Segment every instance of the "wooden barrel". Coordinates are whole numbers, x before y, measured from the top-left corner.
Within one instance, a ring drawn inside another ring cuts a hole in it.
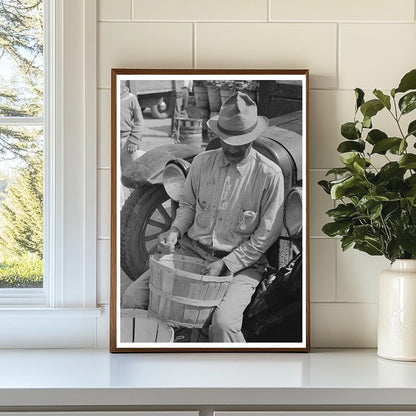
[[[149,314],[177,327],[201,328],[206,324],[214,310],[225,294],[232,276],[211,276],[202,274],[202,269],[209,263],[202,259],[176,254],[155,254],[150,257],[150,279]]]
[[[250,90],[244,89],[240,91],[247,95],[256,103],[257,103],[257,92],[254,90]]]
[[[174,330],[169,325],[150,316],[148,311],[137,309],[121,309],[120,320],[120,336],[121,342],[174,342]]]
[[[202,108],[208,108],[209,106],[208,95],[208,91],[206,86],[194,86],[194,91],[195,103],[197,107]]]
[[[235,92],[235,90],[234,89],[226,88],[221,88],[220,90],[220,94],[221,104],[224,104],[225,101],[232,96]]]
[[[220,90],[218,86],[208,86],[208,95],[209,107],[211,112],[218,112],[220,109],[221,105],[221,101]]]
[[[177,130],[178,137],[181,144],[185,144],[200,148],[202,145],[202,125],[203,119],[183,118],[177,118],[178,125]]]

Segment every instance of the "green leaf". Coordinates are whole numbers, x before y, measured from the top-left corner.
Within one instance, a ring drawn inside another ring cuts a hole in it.
[[[364,102],[364,96],[365,94],[363,90],[359,88],[355,88],[356,102],[356,111],[358,111],[358,110]]]
[[[322,180],[318,182],[318,185],[322,187],[322,188],[326,193],[330,194],[330,185],[329,181],[323,180]]]
[[[412,135],[416,137],[416,120],[415,120],[411,122],[408,127],[408,135]]]
[[[331,237],[335,237],[337,235],[344,236],[342,235],[348,234],[347,233],[351,226],[351,223],[348,221],[338,221],[334,222],[325,224],[322,228],[322,231],[327,235]]]
[[[345,164],[348,168],[352,169],[354,171],[351,173],[357,173],[362,174],[367,166],[369,162],[369,160],[370,159],[361,157],[359,153],[355,152],[344,152],[346,153],[341,153],[339,156],[340,161]]]
[[[356,242],[354,246],[354,248],[367,253],[367,254],[375,256],[383,254],[381,250],[381,247],[380,249],[367,242]]]
[[[379,141],[375,144],[371,153],[374,154],[384,154],[390,149],[395,146],[400,146],[402,139],[394,137],[389,137]]]
[[[361,187],[364,182],[360,180],[357,176],[352,176],[342,180],[334,184],[331,188],[331,198],[335,200],[342,198],[344,196],[348,195],[349,198],[351,195],[355,195],[358,193],[361,197],[362,191]]]
[[[365,150],[365,143],[362,139],[357,141],[347,141],[341,142],[337,148],[337,151],[341,153],[349,152],[353,151],[362,152]]]
[[[416,254],[416,227],[414,226],[410,226],[412,227],[408,227],[398,236],[398,241],[400,245],[404,250],[404,251],[408,252],[412,254]]]
[[[349,248],[353,245],[354,241],[354,238],[351,236],[347,236],[349,235],[342,237],[341,242],[341,246],[343,251],[347,250]]]
[[[386,107],[389,111],[391,108],[391,103],[390,98],[389,96],[384,94],[381,90],[374,89],[373,94],[381,101],[385,108]]]
[[[362,124],[363,126],[363,128],[372,128],[372,122],[371,117],[367,116],[364,116]]]
[[[357,205],[357,209],[358,209],[363,212],[365,212],[369,209],[373,207],[383,201],[387,201],[390,200],[386,197],[381,195],[364,195],[361,199]]]
[[[412,111],[416,108],[416,92],[411,92],[403,96],[399,101],[399,107],[402,114],[406,114]]]
[[[390,162],[381,167],[381,168],[378,174],[380,179],[383,181],[387,181],[392,180],[390,179],[394,177],[399,178],[403,178],[404,175],[406,171],[406,169],[400,167],[399,163],[395,162]]]
[[[360,158],[359,154],[356,152],[346,152],[339,155],[339,157],[340,161],[347,166],[352,167],[355,161]]]
[[[362,174],[365,172],[366,164],[366,160],[361,158],[354,161],[353,166],[354,171],[358,173]]]
[[[369,218],[373,220],[374,220],[380,217],[382,212],[383,206],[380,202],[379,204],[377,204],[371,208],[370,209],[370,213]]]
[[[399,166],[406,169],[416,169],[416,155],[414,154],[409,153],[404,155],[398,160]]]
[[[407,91],[412,89],[416,89],[416,69],[412,69],[411,71],[404,75],[400,82],[399,87],[395,90],[396,94],[397,92],[401,92],[403,93]]]
[[[376,115],[379,111],[383,109],[384,107],[383,103],[381,102],[377,99],[373,99],[366,102],[360,107],[361,111],[365,118],[370,118]]]
[[[386,257],[391,261],[393,261],[397,259],[402,257],[402,251],[398,242],[397,239],[393,239],[388,243],[387,248],[387,252]]]
[[[408,145],[407,141],[404,139],[400,139],[400,143],[393,146],[388,150],[393,154],[400,155],[404,154],[403,153],[406,149]]]
[[[355,204],[348,203],[350,204],[340,204],[335,208],[327,211],[326,214],[330,217],[336,220],[337,220],[352,216],[357,213],[357,211],[354,205]]]
[[[349,140],[355,140],[361,137],[361,133],[360,132],[358,128],[357,130],[357,123],[355,122],[348,122],[341,125],[341,135],[345,138]]]
[[[359,226],[355,226],[352,231],[352,234],[356,241],[357,240],[364,240],[366,236],[373,233],[373,230],[371,226],[369,225],[357,225]]]
[[[346,173],[350,173],[351,171],[352,170],[346,167],[341,167],[343,168],[335,168],[331,169],[326,172],[326,176],[327,176],[331,174],[341,175],[345,175]]]
[[[388,136],[386,133],[382,131],[377,129],[370,130],[367,136],[366,141],[373,145],[374,145],[381,140],[387,138]]]

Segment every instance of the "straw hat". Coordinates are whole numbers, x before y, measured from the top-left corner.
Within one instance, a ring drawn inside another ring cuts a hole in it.
[[[219,114],[206,121],[208,126],[212,130],[226,143],[234,146],[245,145],[255,140],[268,126],[268,118],[257,115],[257,107],[254,101],[247,95],[238,91],[222,104]]]

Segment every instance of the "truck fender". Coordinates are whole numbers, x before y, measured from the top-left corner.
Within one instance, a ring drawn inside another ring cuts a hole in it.
[[[194,146],[182,144],[167,144],[148,151],[130,164],[122,173],[121,181],[124,186],[137,189],[159,183],[163,183],[163,173],[166,163],[170,160],[179,158],[191,162],[195,156],[203,151],[203,149]]]

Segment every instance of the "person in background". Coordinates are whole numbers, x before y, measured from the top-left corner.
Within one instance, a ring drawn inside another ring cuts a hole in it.
[[[128,166],[141,155],[140,146],[142,141],[143,127],[144,121],[140,105],[136,96],[130,92],[126,81],[122,80],[120,84],[120,154],[121,172],[123,173]],[[121,204],[123,205],[125,201],[131,193],[131,190],[123,185],[121,188]]]
[[[121,166],[122,171],[133,161],[138,158],[138,153],[142,140],[143,127],[144,121],[140,105],[136,96],[130,92],[125,80],[122,80],[120,84],[120,124],[121,154],[122,155]]]
[[[203,273],[214,276],[233,274],[233,278],[222,300],[214,311],[208,332],[210,342],[246,342],[242,333],[243,314],[262,278],[267,262],[265,253],[281,233],[284,201],[284,180],[281,168],[252,148],[252,143],[268,126],[268,118],[257,116],[257,105],[245,94],[238,92],[227,100],[222,106],[219,114],[211,118],[207,124],[221,140],[221,148],[200,153],[194,159],[184,185],[182,195],[176,217],[169,230],[159,235],[159,247],[166,252],[175,252],[201,258],[210,262]],[[123,308],[147,308],[149,292],[149,275],[147,271],[128,287],[123,297]]]

